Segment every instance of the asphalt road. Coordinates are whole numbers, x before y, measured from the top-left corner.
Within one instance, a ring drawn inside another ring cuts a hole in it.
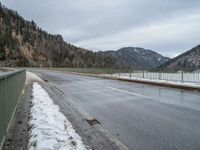
[[[200,150],[200,93],[194,92],[148,85],[112,80],[76,75],[47,71],[46,70],[34,72],[39,76],[46,79],[64,92],[66,96],[82,107],[85,111],[100,122],[109,132],[115,136],[131,150]]]

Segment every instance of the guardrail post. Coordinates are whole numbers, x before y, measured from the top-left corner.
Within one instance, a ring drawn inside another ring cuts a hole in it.
[[[142,74],[143,72],[142,76],[144,79],[144,69],[143,71]]]
[[[181,82],[185,82],[184,81],[183,68],[182,70],[181,68]]]
[[[158,72],[159,78],[160,81],[161,79],[161,72]]]
[[[7,106],[8,108],[7,104],[8,106],[7,101],[8,103],[7,93],[7,77],[5,77],[5,116],[4,129],[5,130],[4,133],[6,136],[6,130],[8,115],[7,117],[8,111]]]

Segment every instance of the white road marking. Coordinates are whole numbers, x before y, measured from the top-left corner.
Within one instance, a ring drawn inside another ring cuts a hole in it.
[[[113,89],[112,90],[121,92],[129,94],[136,96],[138,96],[147,98],[151,98],[153,97],[143,95],[133,92],[131,92],[124,90],[112,87],[108,87],[109,89]]]

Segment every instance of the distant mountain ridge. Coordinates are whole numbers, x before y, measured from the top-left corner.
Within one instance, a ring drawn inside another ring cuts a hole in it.
[[[108,53],[116,59],[117,59],[119,64],[126,66],[133,67],[145,67],[143,68],[155,67],[160,66],[160,65],[169,61],[169,58],[163,56],[151,50],[146,49],[137,47],[125,47],[115,51],[109,51]]]
[[[0,66],[23,66],[56,67],[111,67],[115,66],[144,67],[156,67],[169,60],[169,58],[164,57],[157,53],[150,50],[146,50],[142,48],[132,47],[128,47],[122,48],[116,51],[97,52],[93,52],[82,48],[77,47],[68,43],[64,41],[61,35],[54,35],[50,34],[38,27],[34,21],[27,21],[20,16],[17,12],[7,8],[0,4]]]
[[[167,68],[171,69],[176,68],[199,68],[200,70],[200,45],[197,45],[197,46],[191,49],[176,57],[161,65],[160,68]]]

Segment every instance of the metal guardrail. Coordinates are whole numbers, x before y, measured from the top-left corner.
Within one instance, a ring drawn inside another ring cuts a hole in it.
[[[186,82],[200,85],[200,68],[185,68],[179,69],[181,68],[173,69],[165,69],[153,68],[149,69],[145,68],[135,68],[121,67],[119,68],[47,68],[49,69],[61,71],[75,72],[80,73],[97,74],[101,74],[119,77],[122,78],[128,78],[132,79],[137,78],[141,79],[158,80],[172,81],[179,82]]]
[[[135,78],[142,79],[155,80],[170,81],[186,83],[191,83],[200,85],[200,70],[198,69],[187,69],[169,70],[137,70],[131,69],[127,72],[124,72],[112,75],[116,75],[122,78],[126,78],[135,79]]]
[[[20,71],[15,71],[9,72],[3,75],[0,75],[0,150],[2,146],[2,145],[11,121],[16,109],[17,104],[25,84],[26,75],[26,71],[24,70],[18,70]]]

